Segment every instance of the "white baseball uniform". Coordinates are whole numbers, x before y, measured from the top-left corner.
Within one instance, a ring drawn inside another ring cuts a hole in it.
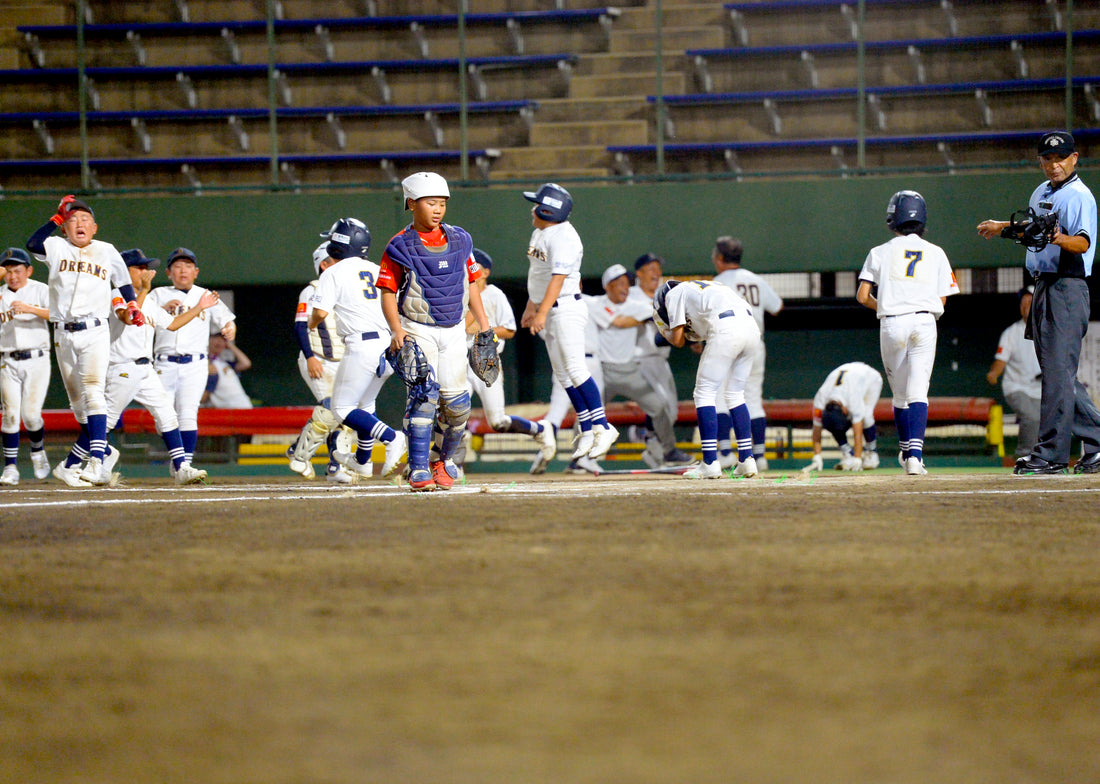
[[[28,313],[15,314],[11,306],[17,301],[44,308],[49,308],[49,290],[46,284],[29,278],[19,290],[13,290],[6,284],[0,287],[0,398],[3,410],[2,430],[7,433],[19,433],[21,421],[29,431],[40,431],[43,426],[42,410],[48,389],[51,368],[49,355],[50,335],[47,320]]]
[[[600,392],[602,398],[604,387],[602,365],[598,356],[598,330],[590,318],[585,327],[585,355],[586,367],[590,375]],[[543,421],[549,422],[559,429],[565,417],[572,406],[572,402],[557,376],[553,374],[549,406]],[[588,307],[588,301],[595,298],[588,295],[582,295],[582,299]],[[540,333],[540,337],[545,336],[545,330]]]
[[[927,403],[937,339],[936,320],[944,311],[942,298],[960,292],[944,250],[915,234],[896,237],[870,250],[858,279],[878,285],[877,312],[880,323],[880,348],[895,407],[906,408],[913,402]]]
[[[206,389],[209,393],[208,404],[213,408],[236,409],[249,409],[253,407],[251,399],[243,387],[233,362],[221,355],[210,356],[209,363],[215,372],[209,373],[208,367],[208,377]]]
[[[38,259],[45,262],[49,267],[50,320],[56,324],[54,336],[57,363],[74,413],[79,422],[86,423],[88,415],[106,415],[105,381],[109,357],[109,318],[114,287],[132,284],[127,268],[117,249],[109,243],[93,239],[85,248],[78,248],[62,236],[49,236],[44,241],[44,255],[32,254]]]
[[[162,327],[157,327],[154,348],[155,366],[166,389],[173,397],[181,431],[198,431],[198,411],[206,385],[208,373],[207,357],[210,335],[220,331],[236,318],[223,302],[219,302],[173,333]],[[196,306],[207,289],[196,285],[185,292],[170,286],[157,287],[145,299],[150,299],[174,317]]]
[[[381,358],[391,339],[390,330],[382,311],[380,291],[376,285],[380,270],[379,265],[366,259],[354,257],[345,259],[323,271],[315,289],[308,301],[309,307],[334,315],[337,336],[343,343],[345,352],[339,363],[332,392],[331,410],[342,421],[357,407],[373,413],[377,395],[386,376],[378,374]]]
[[[473,372],[472,368],[467,367],[467,379],[473,393],[479,397],[487,420],[495,430],[501,429],[506,422],[503,368],[502,364],[501,374],[492,386],[488,386]],[[514,331],[517,327],[514,312],[504,292],[493,284],[487,284],[481,291],[482,303],[491,328],[499,327]],[[498,337],[496,347],[498,355],[502,354],[507,341]],[[467,349],[473,345],[475,335],[467,335]]]
[[[146,324],[142,326],[124,325],[113,312],[110,318],[111,345],[106,390],[108,409],[108,431],[116,427],[126,407],[133,401],[147,408],[153,417],[158,433],[177,429],[179,425],[172,398],[165,388],[152,362],[153,349],[157,328],[165,329],[175,318],[146,296],[141,308]]]
[[[1022,319],[1012,324],[1001,333],[995,358],[1005,363],[1002,379],[1002,390],[1006,401],[1015,413],[1019,429],[1018,434],[1016,457],[1027,456],[1038,440],[1042,393],[1041,373],[1034,342],[1025,338],[1026,322]]]
[[[783,308],[783,301],[771,285],[761,276],[742,267],[723,271],[715,276],[714,282],[723,284],[734,290],[751,308],[762,338],[764,334],[765,313],[775,315]],[[763,384],[765,375],[766,355],[765,342],[761,339],[757,354],[754,358],[745,392],[751,418],[756,419],[766,416],[763,404]]]
[[[309,375],[306,356],[299,350],[298,361],[299,372],[318,403],[331,397],[340,359],[344,356],[345,346],[338,334],[335,313],[327,310],[328,314],[316,328],[308,330],[309,343],[314,355],[322,364],[322,377],[314,379]],[[313,280],[300,293],[294,321],[308,324],[312,311],[309,301],[315,292],[319,281]]]
[[[669,416],[674,422],[678,416],[679,406],[679,397],[676,387],[675,378],[669,363],[671,349],[669,345],[657,345],[656,337],[660,334],[652,320],[647,322],[639,332],[635,352],[640,371],[649,384],[659,391],[665,398]],[[636,282],[630,289],[628,295],[630,300],[648,304],[652,312],[653,296],[646,293]]]
[[[813,398],[813,425],[821,426],[821,413],[829,403],[839,403],[847,412],[848,418],[853,422],[861,421],[865,430],[875,425],[874,410],[881,394],[883,379],[879,372],[867,364],[860,362],[849,362],[836,368],[830,372]]]
[[[545,329],[547,350],[554,374],[564,387],[580,387],[590,376],[585,360],[584,340],[588,311],[581,298],[580,273],[583,254],[583,244],[573,225],[567,221],[533,230],[527,252],[529,263],[527,286],[529,299],[537,304],[542,302],[553,275],[565,275],[564,280],[557,300],[547,316]]]

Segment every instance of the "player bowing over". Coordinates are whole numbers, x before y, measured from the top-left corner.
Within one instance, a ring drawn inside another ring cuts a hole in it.
[[[689,342],[705,342],[699,362],[693,394],[702,447],[703,463],[683,474],[688,479],[715,479],[722,475],[717,448],[718,431],[717,396],[723,388],[737,444],[739,462],[733,474],[750,478],[759,475],[753,453],[751,418],[745,396],[745,390],[752,364],[759,348],[760,332],[748,303],[727,286],[696,280],[681,284],[677,281],[667,281],[658,289],[654,299],[655,324],[671,345],[680,347]]]
[[[960,292],[944,250],[923,238],[927,219],[926,202],[916,191],[904,190],[894,194],[888,202],[886,222],[896,237],[870,250],[859,276],[858,302],[878,313],[881,355],[891,389],[902,464],[909,475],[927,474],[923,461],[923,447],[928,415],[928,394],[935,357],[937,337],[936,321],[943,312],[947,296]],[[873,286],[877,286],[877,295],[873,294]]]
[[[842,459],[835,467],[839,470],[856,471],[878,468],[879,462],[876,446],[876,432],[874,410],[881,393],[883,380],[878,371],[862,362],[849,362],[831,371],[813,398],[813,423],[812,440],[814,455],[810,464],[803,471],[820,471],[823,467],[822,444],[822,429],[826,430],[833,435],[842,452]],[[847,432],[850,427],[853,432],[853,445],[847,444]]]
[[[378,287],[379,265],[368,260],[371,237],[365,223],[354,218],[345,218],[336,222],[324,236],[328,237],[327,255],[340,262],[323,270],[309,301],[311,309],[308,329],[317,329],[330,314],[334,315],[337,335],[344,345],[344,352],[337,369],[331,392],[331,410],[337,421],[353,429],[358,436],[356,454],[335,453],[336,460],[358,476],[373,477],[371,455],[376,438],[386,444],[382,476],[392,475],[405,450],[406,440],[403,434],[390,428],[374,415],[376,398],[386,376],[379,372],[380,360],[389,342],[390,334],[382,312]]]

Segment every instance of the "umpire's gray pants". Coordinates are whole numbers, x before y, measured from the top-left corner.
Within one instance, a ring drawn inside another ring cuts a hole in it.
[[[1086,279],[1039,275],[1028,322],[1042,374],[1042,392],[1038,441],[1033,451],[1034,455],[1053,463],[1068,464],[1072,437],[1076,435],[1082,440],[1087,455],[1100,450],[1100,413],[1077,378],[1082,342],[1087,330],[1090,311],[1090,295]]]
[[[626,363],[622,364],[602,363],[602,368],[604,379],[604,403],[610,402],[616,395],[635,401],[652,420],[654,432],[665,454],[676,447],[674,428],[674,422],[669,415],[666,397],[662,389],[654,387],[642,374],[637,363]]]
[[[1018,425],[1018,436],[1016,450],[1014,456],[1018,458],[1030,455],[1038,440],[1041,400],[1021,392],[1005,393],[1006,401],[1015,414]]]

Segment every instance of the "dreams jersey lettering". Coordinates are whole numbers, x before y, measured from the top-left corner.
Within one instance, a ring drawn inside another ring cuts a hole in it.
[[[12,304],[17,301],[38,307],[48,308],[50,295],[47,285],[39,281],[28,279],[25,285],[16,291],[11,289],[6,285],[0,287],[0,351],[6,352],[35,349],[48,349],[50,344],[49,328],[46,320],[29,313],[17,314],[12,311]]]
[[[113,245],[94,239],[85,248],[78,248],[66,239],[58,236],[51,236],[44,240],[45,255],[34,254],[35,258],[46,262],[49,268],[50,320],[58,324],[93,317],[107,318],[110,312],[113,288],[131,284],[129,273],[121,256]]]
[[[541,229],[535,229],[531,236],[527,253],[529,268],[527,283],[528,295],[532,302],[541,303],[553,275],[565,275],[559,297],[570,297],[580,293],[580,272],[583,254],[583,244],[573,225],[567,221]]]

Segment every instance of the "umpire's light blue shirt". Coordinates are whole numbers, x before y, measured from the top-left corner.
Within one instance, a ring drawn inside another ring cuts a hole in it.
[[[1081,257],[1085,276],[1091,275],[1097,232],[1097,205],[1092,193],[1075,172],[1071,177],[1058,186],[1054,186],[1048,181],[1036,188],[1029,201],[1029,206],[1040,214],[1057,212],[1062,233],[1068,235],[1080,235],[1089,238],[1089,247]],[[1026,268],[1033,274],[1067,272],[1067,265],[1059,265],[1064,250],[1053,244],[1049,244],[1039,253],[1028,250],[1026,256]]]

